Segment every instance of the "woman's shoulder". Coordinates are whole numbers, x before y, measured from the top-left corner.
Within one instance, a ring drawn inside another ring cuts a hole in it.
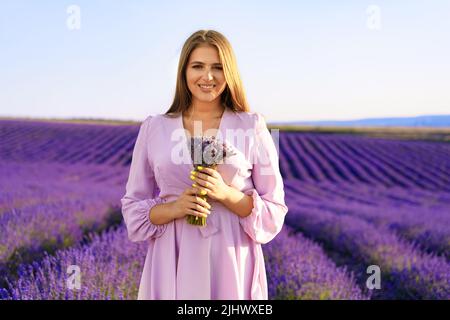
[[[153,114],[151,115],[147,115],[145,119],[141,122],[141,129],[144,130],[149,137],[157,133],[157,132],[161,132],[161,130],[167,123],[164,121],[170,121],[173,117],[168,116],[164,114]]]
[[[147,116],[142,122],[142,123],[147,125],[148,126],[152,124],[156,124],[164,121],[171,120],[172,120],[178,117],[176,115],[158,114],[154,114],[152,115],[147,115]]]
[[[252,127],[258,129],[264,128],[266,125],[266,121],[265,117],[261,112],[253,111],[239,111],[241,112],[236,112],[236,115],[243,121],[247,123]]]

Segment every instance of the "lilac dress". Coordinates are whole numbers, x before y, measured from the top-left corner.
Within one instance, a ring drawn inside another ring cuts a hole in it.
[[[279,169],[277,149],[262,114],[254,112],[235,112],[227,108],[222,116],[217,136],[232,146],[236,154],[217,167],[224,181],[253,198],[253,210],[249,216],[242,218],[232,212],[219,202],[209,199],[212,209],[205,226],[201,227],[188,224],[184,218],[174,220],[162,225],[153,225],[149,219],[149,210],[156,204],[175,200],[187,188],[191,188],[190,172],[193,168],[188,147],[188,139],[185,132],[181,115],[174,118],[161,114],[150,116],[141,124],[133,152],[126,192],[121,200],[122,212],[130,241],[146,241],[149,245],[140,283],[138,299],[195,299],[235,300],[268,299],[267,279],[261,245],[270,241],[281,231],[288,208],[285,204],[283,182]],[[228,137],[230,132],[239,134]]]

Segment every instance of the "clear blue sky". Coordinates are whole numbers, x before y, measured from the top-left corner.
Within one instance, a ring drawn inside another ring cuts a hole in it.
[[[1,0],[0,12],[0,116],[43,117],[86,117],[141,120],[147,116],[166,112],[172,100],[175,86],[175,71],[181,46],[190,34],[199,29],[214,29],[220,31],[230,40],[237,57],[238,65],[252,110],[263,113],[269,121],[302,120],[352,119],[366,117],[407,116],[450,113],[450,1],[437,0],[427,1],[231,1],[95,1],[33,1]],[[68,19],[74,16],[66,11],[71,4],[80,7],[80,29],[70,30],[67,26]]]

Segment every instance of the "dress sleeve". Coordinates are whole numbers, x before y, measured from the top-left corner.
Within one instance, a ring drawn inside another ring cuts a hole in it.
[[[128,233],[129,239],[134,242],[143,241],[161,236],[167,228],[167,224],[157,225],[151,223],[149,215],[150,209],[157,204],[165,202],[162,198],[158,197],[159,193],[159,189],[156,183],[153,171],[149,163],[147,148],[149,144],[148,138],[148,134],[150,123],[152,117],[150,116],[141,124],[133,151],[128,180],[126,186],[126,190],[125,194],[121,200],[122,208],[122,213]]]
[[[251,178],[252,177],[254,188],[243,192],[253,198],[253,209],[249,216],[239,218],[240,224],[246,233],[256,242],[262,244],[268,243],[281,231],[288,208],[285,203],[284,197],[285,195],[283,182],[279,167],[279,160],[277,150],[264,118],[261,114],[255,113],[256,117],[255,134],[255,144],[252,150],[252,161],[253,165]]]

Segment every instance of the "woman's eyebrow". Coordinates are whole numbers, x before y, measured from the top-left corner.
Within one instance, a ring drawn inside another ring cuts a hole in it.
[[[203,62],[199,61],[194,61],[189,64],[205,64]],[[223,65],[220,63],[214,63],[211,65]]]

